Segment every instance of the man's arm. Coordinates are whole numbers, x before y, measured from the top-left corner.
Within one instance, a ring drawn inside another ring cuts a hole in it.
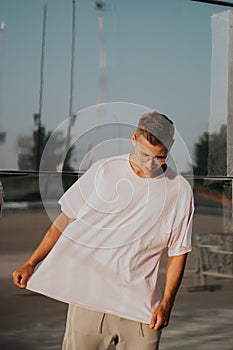
[[[166,270],[166,280],[164,292],[162,301],[160,303],[153,313],[150,324],[150,328],[154,329],[156,331],[160,330],[168,325],[170,316],[171,310],[174,304],[175,298],[183,277],[187,257],[187,253],[182,255],[169,257],[168,260]]]
[[[37,264],[43,260],[51,250],[56,243],[59,238],[67,225],[74,220],[69,218],[62,212],[55,220],[53,224],[52,224],[37,248],[31,256],[23,265],[13,272],[13,281],[16,286],[20,288],[26,288],[27,282],[33,273],[35,268]]]

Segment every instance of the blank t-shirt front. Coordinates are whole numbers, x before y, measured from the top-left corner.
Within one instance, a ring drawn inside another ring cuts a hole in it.
[[[153,311],[159,302],[161,297],[157,279],[160,259],[163,252],[167,247],[169,256],[180,255],[191,251],[191,225],[193,213],[193,197],[190,185],[184,178],[169,167],[166,172],[154,178],[141,178],[132,170],[128,154],[99,160],[77,181],[66,191],[59,201],[62,211],[70,218],[75,219],[64,231],[56,244],[29,281],[27,288],[65,302],[75,304],[103,312],[109,313],[140,322],[149,323]]]

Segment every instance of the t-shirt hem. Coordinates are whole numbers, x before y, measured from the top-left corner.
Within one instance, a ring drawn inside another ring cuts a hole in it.
[[[135,316],[127,315],[122,312],[114,311],[110,309],[106,308],[99,308],[93,305],[73,301],[68,298],[58,297],[58,296],[48,292],[41,290],[40,291],[33,288],[29,287],[31,286],[25,288],[28,290],[41,294],[45,296],[59,301],[68,304],[76,305],[85,308],[90,309],[97,312],[106,313],[114,315],[118,317],[122,317],[122,318],[131,320],[137,322],[143,323],[148,325],[150,322],[150,320],[141,318],[136,318]],[[152,315],[152,310],[151,312],[151,317]]]

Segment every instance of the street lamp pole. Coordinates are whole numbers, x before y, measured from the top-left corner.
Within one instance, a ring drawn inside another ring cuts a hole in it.
[[[68,151],[69,151],[71,139],[71,129],[75,121],[76,117],[74,113],[73,107],[74,79],[74,70],[75,50],[75,44],[76,36],[75,38],[76,28],[76,1],[72,0],[72,22],[71,43],[71,58],[70,79],[70,89],[69,110],[68,123],[67,127],[65,143],[63,155],[62,164],[63,166]]]
[[[46,23],[47,19],[47,6],[46,4],[44,5],[43,18],[42,41],[41,55],[40,72],[40,80],[39,101],[39,112],[35,114],[34,115],[34,120],[37,127],[37,131],[36,150],[36,170],[39,170],[40,165],[41,155],[42,130],[42,126],[41,119],[42,115],[43,99],[44,78],[44,67],[45,47]]]

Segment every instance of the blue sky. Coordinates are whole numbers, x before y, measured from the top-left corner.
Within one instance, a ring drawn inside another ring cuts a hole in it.
[[[211,16],[217,12],[225,11],[229,8],[183,0],[106,0],[106,10],[103,14],[104,22],[103,30],[107,60],[106,79],[106,102],[124,102],[140,104],[167,114],[174,120],[178,130],[191,153],[194,142],[202,132],[208,129],[210,104],[211,40]],[[47,129],[53,130],[68,116],[69,106],[70,63],[72,0],[0,0],[0,19],[5,21],[6,27],[0,38],[0,128],[7,131],[7,141],[1,154],[1,166],[10,169],[17,168],[16,160],[17,156],[16,141],[18,136],[30,132],[33,128],[33,113],[38,112],[39,98],[41,44],[43,7],[47,3],[47,19],[45,57],[42,120]],[[76,0],[76,45],[74,75],[74,98],[73,109],[76,111],[96,104],[99,84],[99,38],[97,16],[93,0]]]

